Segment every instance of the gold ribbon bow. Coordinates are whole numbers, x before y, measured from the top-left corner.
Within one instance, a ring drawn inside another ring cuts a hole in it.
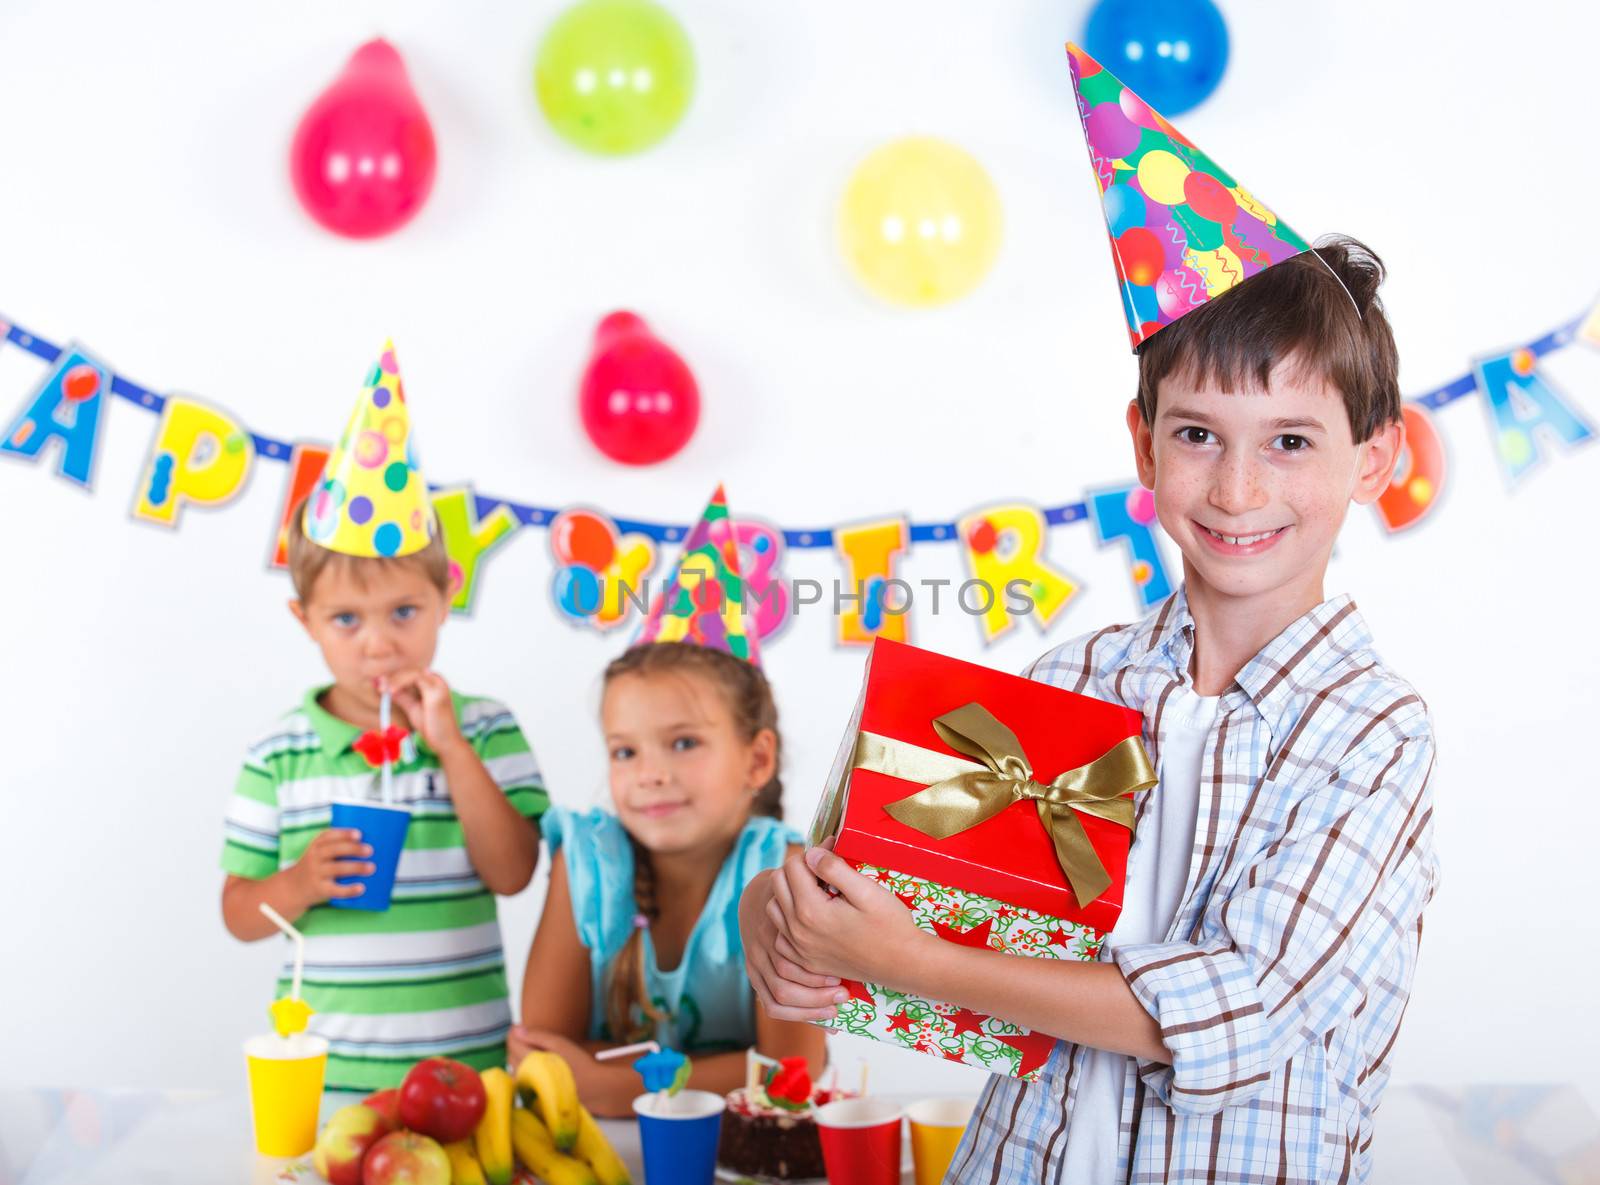
[[[1038,780],[1015,733],[975,701],[936,718],[932,726],[946,745],[977,760],[971,761],[866,731],[859,732],[852,767],[922,784],[925,788],[886,806],[887,812],[897,820],[934,838],[944,839],[988,820],[1018,800],[1035,799],[1040,820],[1051,836],[1058,859],[1081,908],[1098,898],[1112,882],[1077,815],[1092,814],[1133,831],[1134,805],[1125,795],[1155,786],[1157,778],[1138,736],[1127,737],[1096,760],[1065,772],[1046,783]]]

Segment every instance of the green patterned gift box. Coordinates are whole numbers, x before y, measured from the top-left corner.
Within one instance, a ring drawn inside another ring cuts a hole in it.
[[[1012,1077],[1035,1081],[1055,1044],[1055,1039],[979,1012],[894,991],[880,985],[846,980],[844,985],[851,994],[828,1027]],[[857,864],[860,871],[888,889],[910,909],[916,926],[950,942],[1025,956],[1064,960],[1091,961],[1098,957],[1104,934],[1093,928],[870,864]]]

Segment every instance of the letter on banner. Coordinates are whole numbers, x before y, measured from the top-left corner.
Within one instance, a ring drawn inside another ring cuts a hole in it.
[[[754,634],[759,642],[765,642],[785,628],[790,620],[787,589],[780,572],[784,551],[783,535],[779,529],[756,521],[742,520],[733,523],[736,541],[740,550],[740,565],[745,587],[744,613],[747,630]]]
[[[1496,452],[1508,483],[1514,486],[1548,459],[1534,430],[1540,429],[1569,446],[1591,439],[1594,430],[1537,371],[1535,355],[1526,348],[1477,360],[1475,367],[1476,380],[1490,415],[1491,429],[1495,434]]]
[[[109,390],[111,372],[75,345],[65,347],[48,373],[0,439],[0,451],[36,461],[46,443],[53,438],[62,441],[57,458],[57,474],[86,488],[91,488],[102,403]]]
[[[1030,614],[1041,631],[1046,631],[1078,589],[1071,577],[1041,559],[1047,530],[1043,514],[1035,508],[1019,504],[1003,504],[979,510],[961,519],[957,526],[959,542],[972,578],[988,583],[995,590],[994,602],[979,620],[984,643],[988,645],[1015,627],[1016,619],[1008,613],[1004,589],[1013,580],[1028,581],[1034,605]]]
[[[654,542],[642,533],[620,536],[610,517],[585,509],[571,509],[558,514],[549,528],[550,545],[555,563],[554,600],[567,619],[604,632],[624,623],[640,605],[649,605],[648,577],[658,558]]]
[[[836,617],[836,643],[843,645],[869,645],[877,636],[900,642],[908,641],[907,614],[903,612],[886,612],[889,583],[896,576],[896,558],[907,550],[909,537],[908,524],[904,518],[896,518],[834,529],[835,547],[843,563],[845,588],[852,593],[861,592],[862,600],[853,608],[847,608]]]
[[[1576,335],[1579,340],[1592,348],[1600,348],[1600,300],[1591,307],[1589,312],[1579,326]]]
[[[1131,575],[1142,609],[1148,609],[1169,596],[1173,587],[1157,543],[1156,530],[1157,522],[1153,494],[1141,485],[1133,484],[1090,493],[1087,498],[1088,509],[1101,547],[1119,539],[1127,542]]]
[[[479,561],[519,528],[520,523],[507,505],[500,503],[481,517],[478,513],[479,503],[468,486],[437,492],[431,496],[450,562],[452,596],[451,607],[454,612],[467,613],[471,610]]]
[[[228,502],[242,489],[249,471],[254,447],[242,428],[225,413],[184,397],[170,395],[166,400],[151,453],[140,481],[133,510],[135,517],[173,528],[184,503],[213,508]]]
[[[1443,443],[1431,416],[1418,404],[1406,403],[1402,410],[1406,440],[1389,487],[1377,500],[1375,508],[1386,530],[1393,533],[1415,524],[1433,508],[1444,486],[1446,475],[1446,461]]]
[[[326,446],[297,441],[293,446],[289,463],[290,476],[279,517],[273,552],[268,568],[277,569],[286,568],[288,561],[288,526],[291,514],[304,498],[309,496],[323,473],[330,451]]]

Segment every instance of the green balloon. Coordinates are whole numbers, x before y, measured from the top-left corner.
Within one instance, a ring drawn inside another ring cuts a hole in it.
[[[560,135],[583,150],[605,155],[624,155],[646,149],[664,138],[679,123],[692,98],[695,79],[694,51],[682,26],[672,14],[651,0],[581,0],[556,18],[539,48],[534,69],[535,92],[545,116]]]

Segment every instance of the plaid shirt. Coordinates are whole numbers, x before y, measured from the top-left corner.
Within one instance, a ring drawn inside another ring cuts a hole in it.
[[[1111,954],[1139,1001],[1159,1023],[1172,1064],[1127,1058],[1121,1106],[1117,1181],[1162,1182],[1315,1183],[1367,1179],[1374,1116],[1412,981],[1424,908],[1436,886],[1429,783],[1435,748],[1426,706],[1411,687],[1383,666],[1351,599],[1326,601],[1287,628],[1242,669],[1222,700],[1204,752],[1195,838],[1186,888],[1166,942],[1121,946]],[[1138,624],[1109,627],[1048,652],[1029,669],[1029,677],[1139,709],[1152,759],[1159,759],[1165,703],[1175,687],[1188,682],[1195,627],[1182,588]],[[1059,1183],[1074,1105],[1079,1048],[1059,1042],[1038,1082],[991,1077],[945,1181]]]

